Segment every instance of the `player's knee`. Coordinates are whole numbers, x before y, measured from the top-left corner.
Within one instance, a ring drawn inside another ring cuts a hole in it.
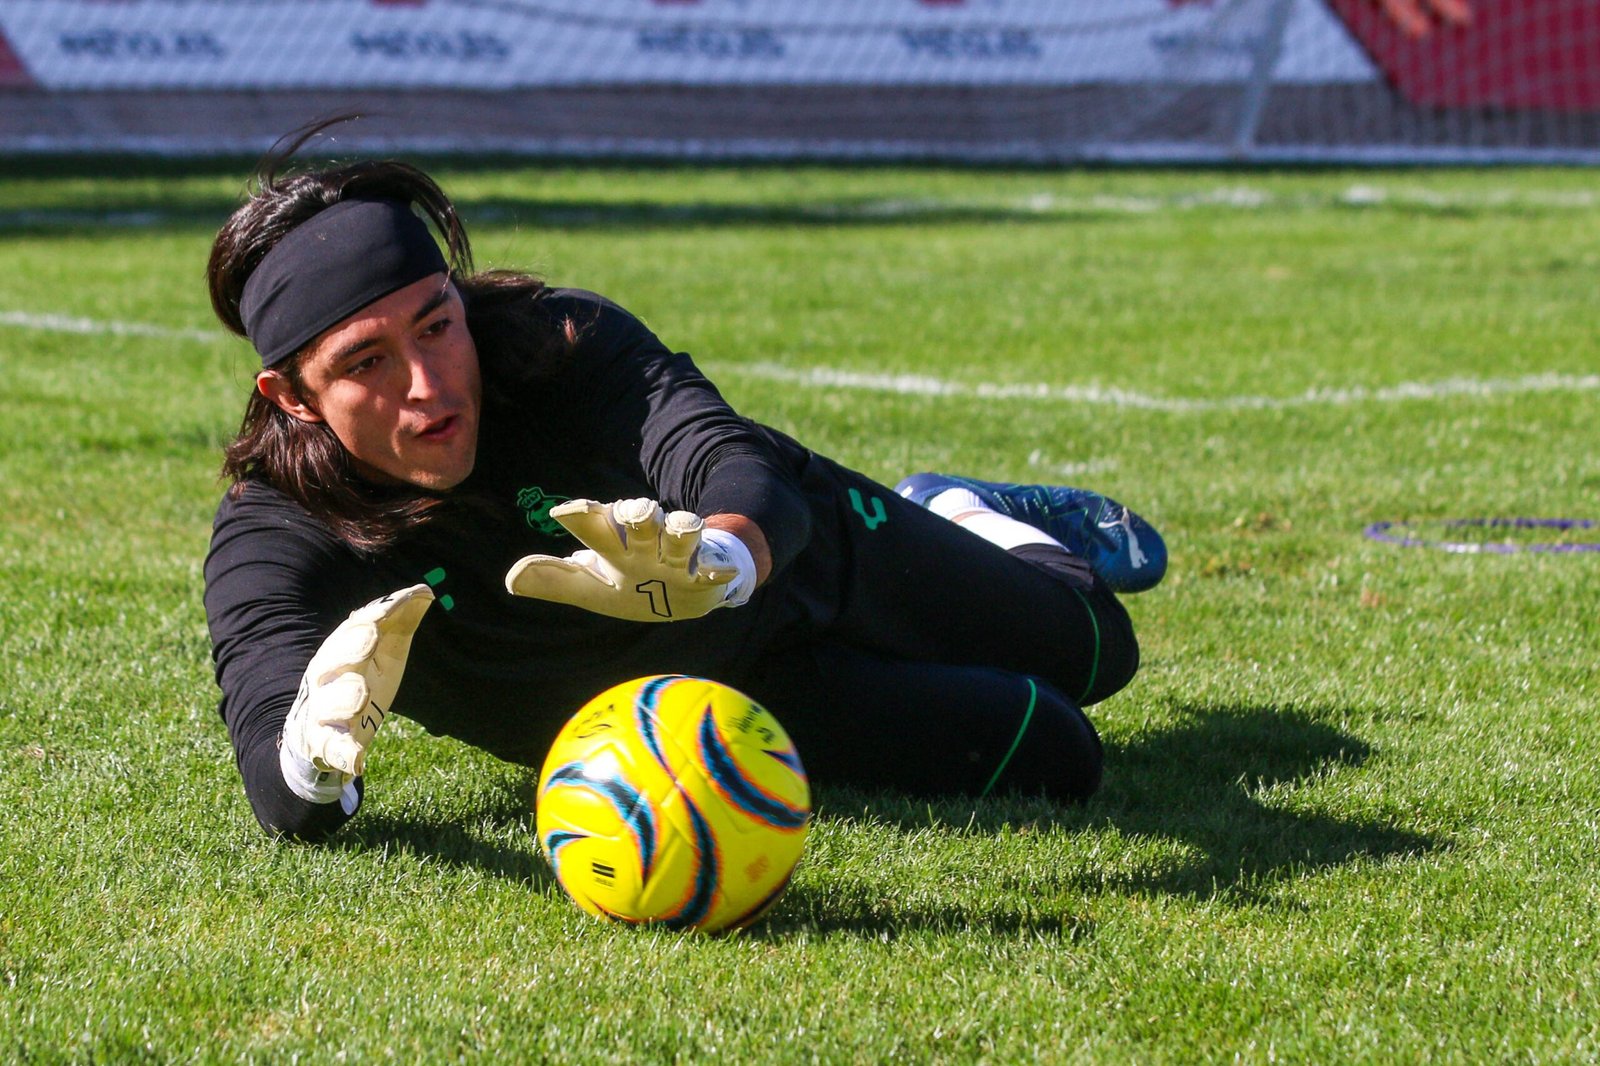
[[[1023,794],[1042,794],[1057,802],[1083,802],[1097,791],[1102,780],[1104,756],[1098,733],[1083,711],[1047,682],[1036,681],[1037,693],[1033,714],[1009,764],[996,782],[996,791],[1008,791]]]
[[[1138,641],[1130,618],[1126,610],[1113,594],[1102,586],[1094,605],[1097,628],[1098,652],[1093,676],[1081,701],[1086,706],[1099,702],[1126,687],[1136,674],[1140,661]]]

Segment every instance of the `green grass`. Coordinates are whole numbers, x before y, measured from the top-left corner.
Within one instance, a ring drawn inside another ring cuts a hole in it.
[[[1600,555],[1464,554],[1377,544],[1361,530],[1382,519],[1437,538],[1449,518],[1512,515],[1598,517],[1595,279],[1600,270],[1600,199],[1582,171],[1292,173],[539,168],[452,163],[439,170],[474,229],[480,265],[523,265],[615,297],[708,367],[736,406],[879,478],[935,467],[1007,479],[1084,481],[1130,502],[1165,531],[1175,562],[1164,586],[1130,600],[1146,662],[1132,687],[1092,711],[1109,748],[1105,789],[1077,810],[1026,801],[939,802],[825,789],[805,860],[771,921],[739,937],[708,938],[596,924],[566,902],[533,846],[528,774],[401,721],[378,739],[363,814],[328,847],[288,847],[265,839],[248,812],[215,704],[199,591],[221,443],[237,424],[251,364],[243,344],[215,337],[66,332],[8,317],[0,336],[0,1060],[952,1061],[1593,1061],[1600,1057],[1599,727],[1595,724]],[[210,238],[242,184],[246,166],[14,164],[0,176],[0,311],[184,330],[213,331],[201,278]],[[987,385],[1100,388],[1185,403],[1150,409],[1038,396],[980,397]],[[948,395],[787,381],[812,369],[938,379]],[[1384,389],[1548,375],[1550,388],[1395,398]],[[1341,388],[1363,390],[1347,402],[1243,405]]]

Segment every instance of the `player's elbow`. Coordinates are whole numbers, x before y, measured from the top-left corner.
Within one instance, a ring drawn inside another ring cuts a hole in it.
[[[253,803],[252,807],[259,825],[273,838],[287,842],[306,844],[321,844],[333,836],[349,819],[350,815],[344,812],[340,803],[321,805],[306,804],[307,811],[285,811],[281,809],[264,809],[263,805]]]
[[[275,745],[261,745],[261,752],[254,752],[241,763],[247,797],[256,820],[267,833],[275,838],[302,843],[320,843],[327,840],[352,818],[360,803],[362,795],[362,782],[357,778],[340,799],[327,804],[312,803],[295,794],[283,780]]]

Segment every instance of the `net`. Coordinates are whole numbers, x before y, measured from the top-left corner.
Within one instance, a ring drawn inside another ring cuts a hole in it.
[[[455,0],[7,0],[0,8],[0,143],[14,150],[252,151],[314,116],[350,106],[379,114],[359,135],[386,147],[549,154],[695,157],[902,158],[1034,162],[1385,162],[1594,161],[1600,158],[1600,5],[1591,0],[1474,0],[1472,23],[1409,37],[1379,13],[1375,0],[811,0]]]

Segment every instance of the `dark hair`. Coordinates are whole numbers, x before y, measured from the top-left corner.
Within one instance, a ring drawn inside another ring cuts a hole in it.
[[[260,163],[244,203],[234,211],[214,240],[207,271],[211,300],[217,316],[230,331],[245,336],[239,305],[245,282],[275,244],[288,232],[331,205],[352,197],[392,199],[411,204],[428,218],[443,238],[451,273],[467,307],[467,325],[479,349],[487,409],[493,392],[511,377],[529,377],[577,340],[571,323],[554,324],[540,305],[545,283],[532,275],[501,271],[473,274],[469,240],[451,201],[430,176],[414,166],[394,160],[362,161],[282,174],[290,158],[310,139],[350,115],[313,124],[280,140]],[[238,435],[226,446],[222,474],[233,481],[229,494],[238,495],[249,481],[264,481],[296,501],[346,543],[359,550],[376,552],[434,516],[449,498],[413,487],[389,488],[369,484],[357,475],[348,452],[326,424],[295,419],[253,388]],[[274,367],[283,374],[299,400],[307,402],[300,370],[304,350]]]

